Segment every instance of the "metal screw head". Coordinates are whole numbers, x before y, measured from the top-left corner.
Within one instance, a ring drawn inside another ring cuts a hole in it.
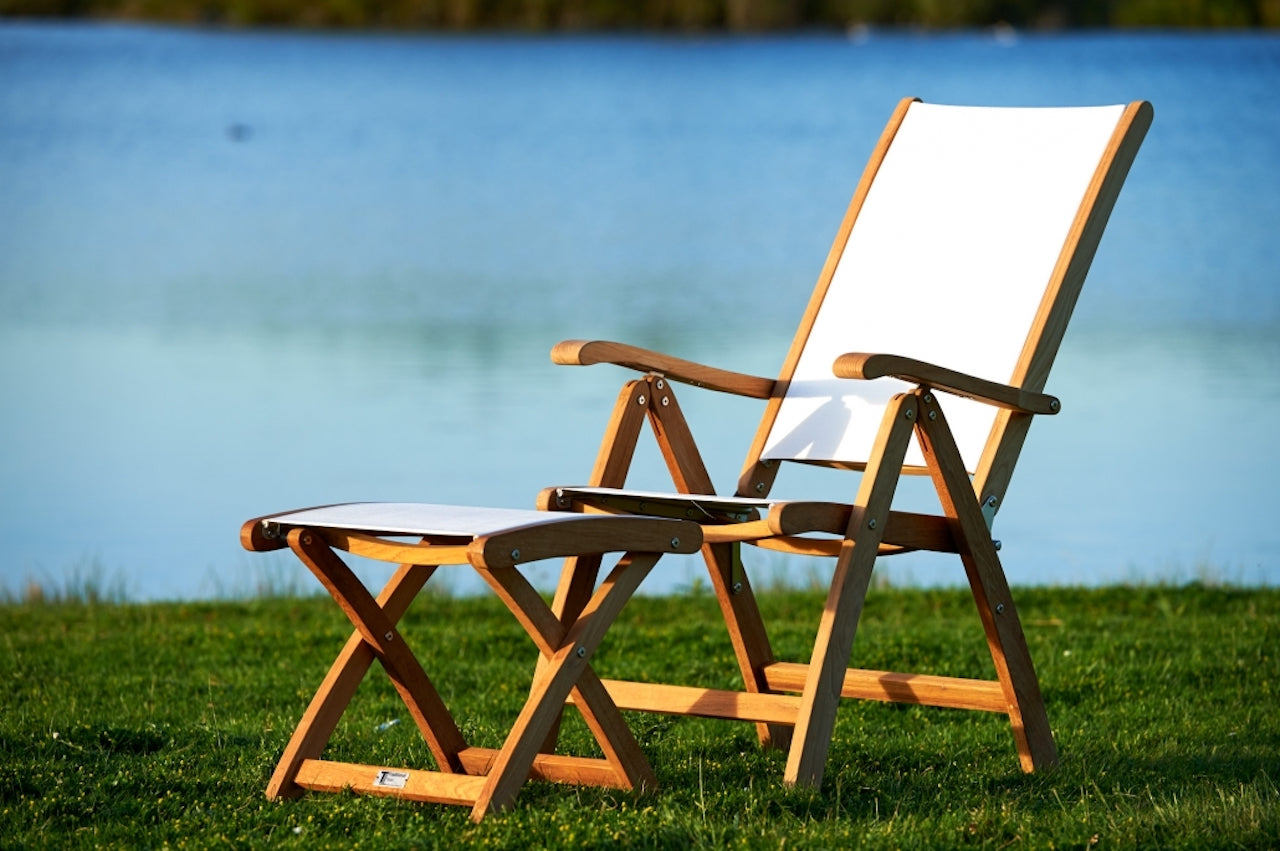
[[[384,639],[387,641],[392,641],[394,636],[392,631],[388,630],[384,635]]]
[[[927,404],[931,404],[935,401],[932,393],[928,393],[923,396],[923,401]]]
[[[993,545],[994,549],[998,552],[1002,549],[1002,542],[999,540],[993,540]]]
[[[517,548],[511,551],[511,556],[512,560],[519,560],[521,555],[521,551]]]
[[[930,410],[928,413],[928,417],[930,421],[936,421],[937,417],[937,412],[934,410]]]
[[[870,518],[867,523],[868,528],[873,530],[878,526],[876,518]]]
[[[911,420],[915,418],[915,412],[913,408],[906,410],[904,415],[906,419]]]
[[[1004,603],[996,604],[995,610],[997,614],[1002,614],[1005,608]]]
[[[646,404],[646,398],[643,394],[637,397],[637,402],[640,406]]]
[[[1050,410],[1056,413],[1060,410],[1061,405],[1059,400],[1055,398],[1051,400],[1049,404]]]
[[[665,383],[663,379],[658,379],[655,385],[657,389],[661,390],[665,388]]]
[[[661,405],[665,407],[669,405],[669,397],[664,396],[661,400]]]
[[[579,658],[583,658],[587,655],[587,651],[585,647],[580,646],[575,650],[576,654]]]
[[[732,586],[732,590],[734,594],[741,593],[743,586],[741,582],[735,582]]]
[[[677,537],[673,537],[670,542],[670,544],[673,549],[678,549],[680,545],[680,539]]]
[[[985,506],[994,508],[998,503],[998,498],[994,495],[990,495],[985,502]]]
[[[765,488],[765,484],[762,482],[757,482],[754,489],[758,492],[764,492]]]

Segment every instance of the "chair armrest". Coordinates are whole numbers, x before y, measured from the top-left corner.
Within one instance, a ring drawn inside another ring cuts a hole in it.
[[[589,365],[606,362],[643,372],[658,372],[670,380],[747,397],[765,399],[772,397],[777,381],[711,367],[626,344],[604,341],[569,340],[556,344],[551,351],[551,361],[561,365]]]
[[[833,372],[839,378],[871,379],[889,376],[1024,413],[1043,414],[1057,414],[1060,410],[1060,402],[1056,397],[986,380],[924,362],[904,357],[882,354],[847,353],[838,357],[833,364]]]

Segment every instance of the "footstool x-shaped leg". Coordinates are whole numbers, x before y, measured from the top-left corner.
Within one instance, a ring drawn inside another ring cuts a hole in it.
[[[589,661],[619,613],[664,551],[693,552],[702,544],[698,525],[674,520],[630,518],[479,510],[488,523],[535,517],[529,526],[497,529],[485,525],[467,544],[462,534],[422,528],[424,518],[438,521],[442,506],[399,506],[416,510],[418,543],[398,543],[378,536],[405,533],[407,528],[368,522],[369,504],[294,512],[248,523],[241,535],[247,549],[277,549],[287,544],[319,580],[355,627],[294,733],[268,786],[268,797],[287,797],[307,790],[359,792],[471,806],[473,821],[511,805],[527,778],[627,789],[655,788],[654,773]],[[470,562],[525,629],[542,656],[526,702],[500,749],[469,746],[440,695],[396,627],[401,617],[438,565]],[[420,730],[436,762],[436,770],[404,769],[334,762],[319,757],[374,659],[384,668]],[[520,571],[518,565],[537,558],[622,551],[619,561],[572,623],[564,625]],[[604,759],[539,753],[570,696],[603,752]],[[401,563],[376,600],[335,550]],[[361,529],[352,517],[364,519],[372,531]]]

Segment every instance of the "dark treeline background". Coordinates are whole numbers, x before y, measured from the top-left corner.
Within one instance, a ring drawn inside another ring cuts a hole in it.
[[[862,25],[933,28],[1010,26],[1037,29],[1120,27],[1280,27],[1280,0],[0,0],[0,17],[80,17],[243,26],[359,27],[432,30],[640,30],[757,32],[796,29],[838,29]]]

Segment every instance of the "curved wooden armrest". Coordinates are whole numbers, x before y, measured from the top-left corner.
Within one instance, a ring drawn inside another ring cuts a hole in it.
[[[1060,410],[1060,402],[1056,397],[986,380],[910,358],[884,354],[848,353],[838,356],[833,365],[833,373],[839,378],[872,379],[887,376],[945,391],[1000,407],[1033,414],[1057,414]]]
[[[767,399],[773,395],[777,382],[773,380],[715,368],[626,344],[604,341],[569,340],[556,344],[551,351],[551,361],[561,365],[590,365],[600,363],[610,363],[643,372],[656,372],[672,380],[696,386],[753,398]]]

